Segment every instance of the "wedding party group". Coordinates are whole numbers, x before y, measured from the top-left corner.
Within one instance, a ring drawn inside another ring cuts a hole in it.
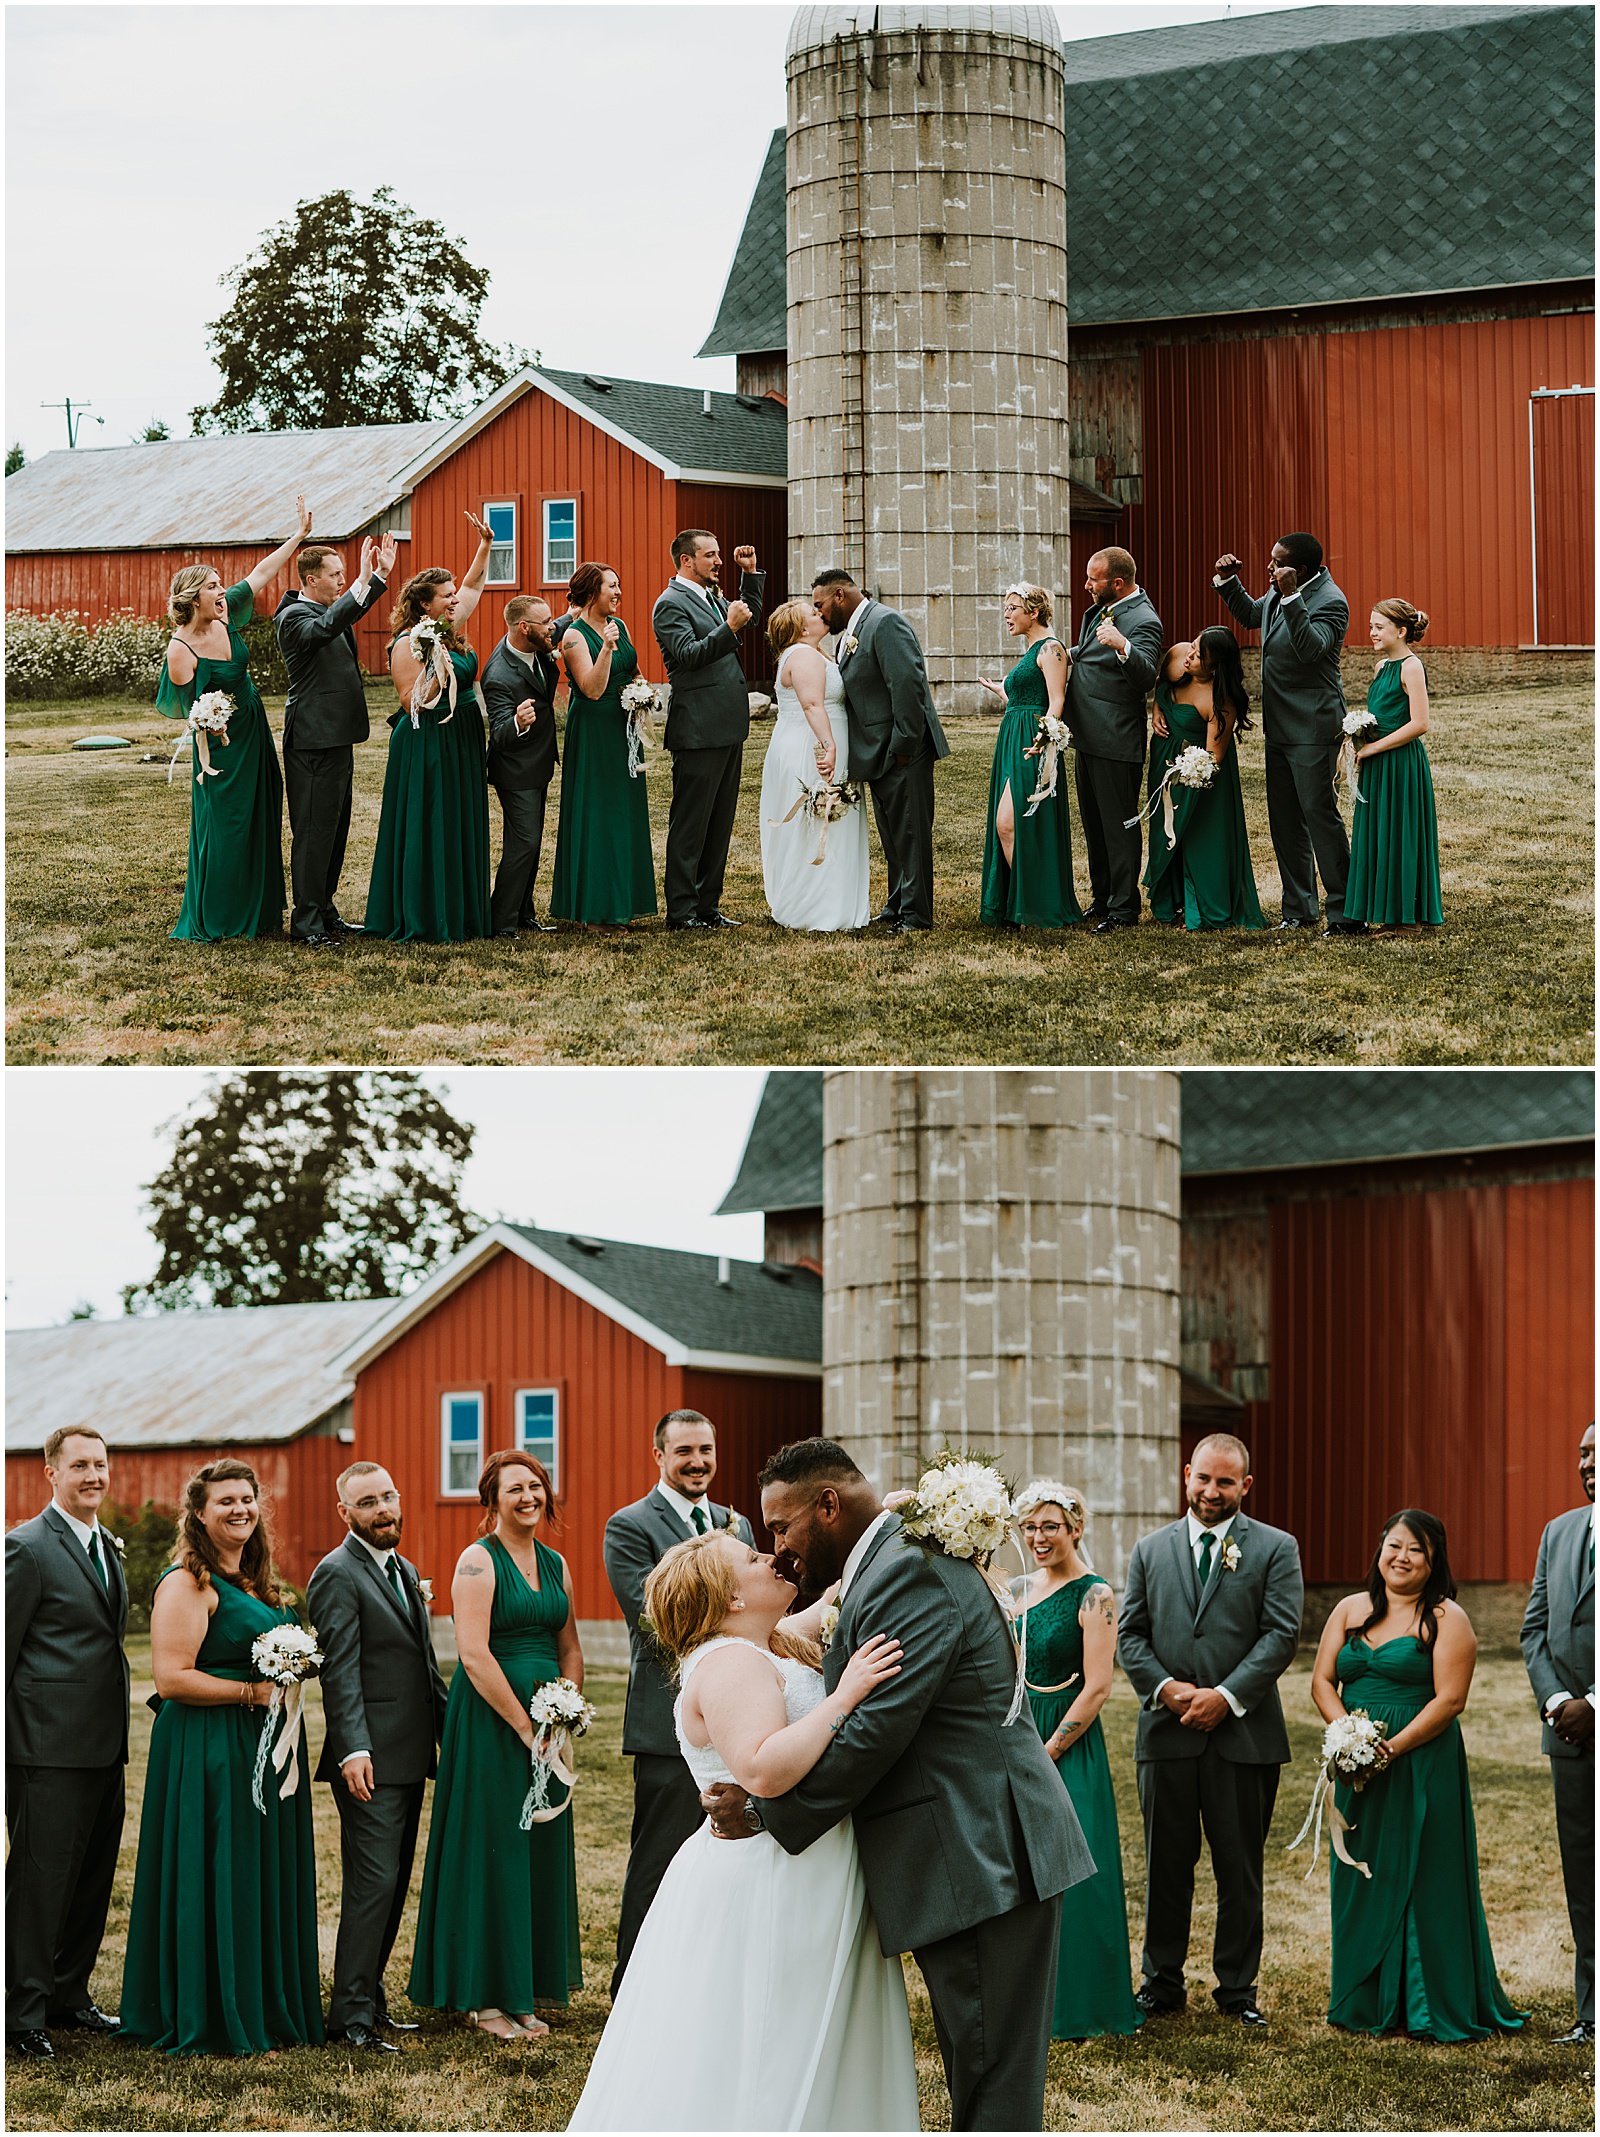
[[[337,904],[351,821],[354,751],[371,724],[353,626],[386,596],[396,539],[365,540],[352,586],[338,550],[309,541],[313,514],[297,498],[298,531],[231,589],[203,563],[176,573],[157,709],[184,722],[194,750],[188,867],[175,939],[277,936],[286,906],[281,833],[285,790],[291,830],[289,937],[325,950],[349,936],[433,944],[549,931],[555,922],[622,930],[664,908],[667,930],[718,930],[743,924],[721,906],[751,715],[740,636],[761,618],[766,581],[751,547],[735,549],[739,594],[723,597],[721,545],[707,529],[681,530],[650,622],[668,681],[664,733],[656,740],[662,693],[642,678],[614,569],[584,561],[570,577],[565,615],[527,594],[505,603],[503,636],[481,667],[465,631],[484,591],[493,543],[488,525],[468,512],[478,547],[464,574],[430,566],[407,578],[392,606],[388,665],[396,693],[373,866],[360,922]],[[1023,583],[1005,593],[1000,622],[1021,653],[1003,681],[979,679],[1004,708],[994,748],[983,848],[979,918],[993,927],[1115,930],[1137,924],[1146,901],[1155,920],[1190,929],[1261,929],[1240,788],[1237,739],[1251,724],[1238,638],[1221,623],[1171,646],[1128,551],[1108,547],[1088,562],[1088,608],[1072,648],[1054,634],[1051,592]],[[1216,591],[1239,623],[1261,634],[1261,707],[1269,820],[1287,930],[1317,927],[1319,875],[1329,934],[1387,933],[1441,924],[1437,821],[1427,751],[1426,614],[1398,597],[1376,603],[1368,632],[1379,663],[1365,709],[1346,708],[1339,663],[1350,612],[1313,535],[1296,531],[1273,545],[1266,593],[1251,597],[1230,554],[1217,561]],[[777,709],[759,794],[762,875],[770,919],[790,931],[917,933],[934,927],[934,766],[949,750],[912,625],[836,567],[767,619]],[[298,583],[273,616],[288,678],[281,769],[242,633],[257,599],[292,560]],[[669,761],[671,786],[661,897],[658,901],[646,783]],[[560,760],[560,804],[545,920],[534,904],[549,792]],[[1077,899],[1065,765],[1069,750],[1092,899]],[[881,847],[887,892],[871,911],[868,802]],[[503,817],[500,858],[491,875],[490,786]],[[1342,780],[1354,814],[1348,835],[1337,795]]]
[[[1259,2032],[1265,1848],[1289,1743],[1278,1685],[1300,1642],[1303,1584],[1295,1537],[1249,1515],[1250,1451],[1231,1434],[1202,1439],[1183,1470],[1186,1512],[1134,1544],[1121,1598],[1091,1562],[1084,1494],[1046,1477],[1013,1494],[988,1462],[949,1450],[885,1501],[841,1444],[817,1437],[780,1448],[759,1475],[763,1552],[746,1517],[714,1499],[716,1429],[699,1411],[670,1411],[650,1435],[658,1482],[605,1525],[603,1562],[631,1639],[623,1752],[634,1760],[634,1815],[607,2021],[570,2126],[589,2129],[918,2128],[920,2114],[902,1955],[914,1956],[929,1996],[955,2129],[1040,2129],[1050,2043],[1155,2026],[1183,2010],[1196,1870],[1204,1836],[1217,1889],[1213,2002],[1248,2033]],[[380,1464],[354,1461],[336,1482],[343,1540],[312,1572],[304,1630],[275,1571],[255,1476],[241,1460],[210,1461],[192,1477],[150,1614],[156,1695],[118,2018],[91,1999],[122,1831],[128,1734],[127,1587],[115,1542],[96,1518],[111,1477],[102,1435],[78,1425],[46,1442],[51,1505],[7,1534],[7,2045],[49,2059],[54,2028],[111,2031],[135,2049],[243,2055],[331,2039],[383,2057],[416,2026],[389,2011],[385,1979],[406,1905],[429,1779],[434,1786],[407,1996],[511,2047],[545,2035],[580,1983],[572,1745],[590,1720],[556,1491],[531,1452],[494,1452],[478,1480],[483,1518],[450,1583],[459,1661],[447,1688],[433,1650],[430,1583],[403,1554],[401,1496]],[[1526,2025],[1498,1978],[1483,1908],[1462,1715],[1477,1653],[1436,1516],[1407,1507],[1382,1524],[1363,1586],[1334,1605],[1318,1643],[1310,1694],[1327,1730],[1301,1835],[1331,1833],[1330,2024],[1357,2033],[1465,2043]],[[1593,2041],[1594,1426],[1577,1452],[1584,1502],[1548,1524],[1521,1637],[1549,1760],[1576,1965],[1574,2043]],[[1133,1986],[1116,1800],[1100,1715],[1118,1662],[1139,1699],[1135,1772],[1147,1868],[1139,1983]],[[330,1786],[341,1833],[341,1896],[330,2005],[322,2011],[303,1682],[318,1672],[326,1731],[314,1779]],[[683,2024],[687,1980],[719,1984],[719,2023]],[[1003,1578],[1001,1547],[1020,1548],[1026,1571]]]

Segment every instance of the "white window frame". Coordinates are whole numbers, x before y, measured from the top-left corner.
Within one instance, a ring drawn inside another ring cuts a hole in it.
[[[549,1437],[552,1457],[544,1462],[551,1478],[552,1486],[559,1492],[561,1485],[561,1448],[562,1394],[559,1386],[547,1385],[518,1387],[513,1394],[513,1415],[516,1447],[520,1451],[529,1451],[525,1428],[526,1414],[526,1398],[531,1395],[551,1398],[551,1427]]]
[[[477,1496],[477,1474],[482,1470],[486,1438],[487,1404],[485,1391],[480,1388],[446,1391],[440,1397],[440,1496],[458,1499]],[[451,1406],[459,1402],[472,1402],[477,1406],[478,1426],[474,1472],[471,1483],[464,1487],[453,1487],[450,1480],[452,1452],[465,1452],[465,1443],[454,1441],[451,1431]]]
[[[542,585],[565,584],[571,577],[578,564],[579,500],[575,493],[567,496],[546,496],[540,500]],[[567,571],[552,570],[551,552],[550,517],[552,506],[570,506],[572,513],[572,565]]]
[[[484,501],[483,512],[484,522],[492,527],[491,512],[504,511],[511,513],[512,528],[510,542],[503,542],[496,538],[491,547],[485,587],[500,589],[516,587],[519,583],[520,521],[519,499],[502,497]],[[509,551],[510,570],[506,575],[497,574],[496,560],[502,557]]]

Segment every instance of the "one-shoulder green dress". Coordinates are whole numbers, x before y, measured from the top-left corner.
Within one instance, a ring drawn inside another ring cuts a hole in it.
[[[1208,790],[1173,784],[1175,845],[1167,844],[1163,807],[1153,810],[1148,827],[1149,853],[1144,878],[1154,918],[1195,930],[1228,928],[1261,929],[1264,925],[1251,867],[1236,744],[1230,742]],[[1182,749],[1207,744],[1204,714],[1174,696],[1165,678],[1157,682],[1156,701],[1167,722],[1168,736],[1152,735],[1147,792],[1152,798]]]
[[[311,1781],[303,1731],[296,1755],[300,1778],[293,1795],[280,1800],[281,1776],[268,1764],[263,1791],[265,1814],[252,1801],[252,1775],[267,1710],[166,1701],[160,1706],[151,1735],[121,1997],[121,2038],[173,2054],[254,2054],[282,2045],[322,2043],[324,2034],[319,1975]],[[217,1603],[194,1666],[216,1677],[241,1682],[258,1676],[249,1656],[254,1639],[275,1626],[298,1623],[293,1607],[275,1608],[226,1581],[216,1582]]]
[[[1062,1914],[1052,2039],[1084,2039],[1100,2034],[1132,2034],[1143,2021],[1133,1994],[1129,1935],[1116,1803],[1099,1715],[1068,1745],[1056,1763],[1096,1866],[1096,1875],[1068,1892]],[[1027,1613],[1027,1674],[1029,1706],[1042,1740],[1048,1740],[1082,1690],[1084,1642],[1079,1616],[1089,1590],[1105,1582],[1093,1571],[1055,1591]]]
[[[1442,910],[1436,810],[1429,762],[1421,735],[1410,742],[1365,759],[1356,775],[1361,798],[1354,805],[1344,918],[1381,926],[1442,925]],[[1383,736],[1408,724],[1411,709],[1401,676],[1402,660],[1384,661],[1368,691],[1367,706]]]
[[[1336,1787],[1335,1803],[1354,1828],[1345,1841],[1352,1858],[1370,1868],[1370,1879],[1333,1858],[1331,1875],[1332,1943],[1330,2022],[1347,2029],[1373,2033],[1401,2031],[1437,2042],[1459,2042],[1522,2029],[1526,2015],[1513,2008],[1497,1977],[1480,1891],[1476,1837],[1465,1750],[1458,1721],[1453,1718],[1439,1736],[1403,1754],[1359,1793],[1345,1783]],[[1417,1636],[1404,1635],[1371,1648],[1356,1635],[1344,1641],[1334,1670],[1348,1711],[1364,1710],[1396,1736],[1434,1696],[1432,1655]]]
[[[1005,678],[1006,707],[995,742],[985,834],[979,916],[983,924],[1061,928],[1084,920],[1073,886],[1068,771],[1065,758],[1058,767],[1055,794],[1030,815],[1025,813],[1038,781],[1041,758],[1025,756],[1049,703],[1048,685],[1037,664],[1041,646],[1060,642],[1046,638],[1029,647]],[[1000,800],[1010,785],[1015,829],[1012,861],[1008,865],[995,826]]]
[[[226,661],[200,657],[192,682],[175,685],[163,660],[157,691],[157,711],[174,720],[187,720],[197,696],[220,689],[234,701],[225,743],[217,733],[206,736],[211,772],[205,776],[197,746],[189,766],[190,828],[185,889],[173,939],[214,942],[231,938],[270,936],[282,930],[285,900],[282,848],[283,780],[265,709],[249,671],[249,650],[240,632],[253,613],[254,595],[246,581],[226,593],[230,653]],[[180,758],[175,781],[184,769]]]
[[[396,941],[457,942],[491,935],[488,798],[483,715],[474,687],[477,657],[469,648],[451,648],[458,695],[452,713],[447,692],[413,724],[408,710],[390,716],[391,734],[365,923],[368,935]]]
[[[607,688],[598,699],[588,699],[574,686],[569,689],[562,768],[558,828],[549,905],[552,917],[586,923],[618,925],[658,910],[645,774],[629,777],[627,762],[627,717],[621,705],[622,690],[638,674],[638,656],[619,617],[619,640],[612,654]],[[603,641],[586,621],[576,617],[570,626],[584,639],[592,659],[599,658]]]
[[[523,1831],[519,1820],[532,1775],[529,1749],[474,1688],[465,1667],[458,1665],[451,1682],[435,1786],[409,1995],[418,2005],[459,2010],[493,2007],[512,2014],[529,2013],[536,2003],[564,2005],[582,1983],[572,1811]],[[527,1704],[537,1686],[560,1675],[555,1637],[569,1614],[559,1557],[536,1543],[539,1589],[534,1591],[497,1537],[484,1539],[496,1569],[489,1649],[520,1701]]]

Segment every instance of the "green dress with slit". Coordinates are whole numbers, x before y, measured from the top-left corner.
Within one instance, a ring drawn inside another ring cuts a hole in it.
[[[165,1700],[156,1716],[150,1741],[122,1988],[119,2038],[174,2054],[255,2055],[285,2045],[322,2043],[324,2036],[319,1970],[311,1785],[303,1728],[296,1754],[300,1780],[289,1798],[279,1798],[282,1777],[268,1763],[263,1788],[265,1815],[253,1802],[251,1781],[267,1710]],[[239,1683],[259,1676],[249,1658],[253,1640],[272,1627],[299,1623],[292,1606],[275,1608],[226,1580],[216,1581],[217,1602],[194,1666],[211,1675]]]
[[[612,653],[607,688],[597,700],[585,697],[574,685],[569,688],[562,767],[558,827],[549,904],[551,917],[586,923],[620,925],[658,910],[645,775],[628,776],[627,718],[621,703],[622,690],[638,674],[638,656],[619,617],[619,640]],[[582,636],[593,660],[603,651],[601,637],[580,617],[570,625]]]
[[[1353,1828],[1344,1841],[1352,1859],[1369,1867],[1370,1879],[1333,1857],[1331,1875],[1332,1932],[1330,2022],[1369,2034],[1399,2031],[1438,2042],[1462,2042],[1522,2029],[1526,2015],[1513,2008],[1497,1977],[1480,1891],[1476,1837],[1465,1750],[1458,1721],[1453,1718],[1441,1734],[1405,1753],[1359,1792],[1345,1782],[1336,1786],[1334,1802]],[[1389,1736],[1397,1735],[1434,1696],[1432,1654],[1415,1635],[1403,1635],[1372,1649],[1356,1635],[1343,1642],[1334,1669],[1346,1708],[1387,1723]]]
[[[475,690],[476,656],[468,647],[450,649],[458,693],[453,713],[446,693],[419,714],[415,727],[408,710],[393,714],[378,833],[365,918],[367,934],[394,941],[457,942],[491,935],[488,797],[483,716]]]
[[[1115,1797],[1099,1715],[1064,1750],[1055,1765],[1076,1811],[1097,1872],[1068,1893],[1063,1907],[1051,2038],[1072,2040],[1134,2032],[1143,2021],[1133,1993],[1128,1922]],[[1105,1581],[1093,1571],[1063,1586],[1026,1613],[1028,1704],[1042,1740],[1048,1740],[1082,1691],[1084,1642],[1079,1617],[1087,1591]]]
[[[1041,758],[1025,756],[1049,703],[1048,685],[1037,664],[1041,646],[1059,641],[1045,637],[1029,647],[1005,678],[1007,705],[997,734],[993,758],[981,880],[980,919],[984,924],[1061,928],[1084,920],[1073,887],[1068,770],[1065,752],[1057,770],[1055,794],[1029,815],[1025,812],[1038,780]],[[995,827],[998,807],[1008,784],[1011,790],[1015,830],[1012,862],[1008,864]]]
[[[1190,788],[1176,783],[1169,789],[1174,805],[1174,844],[1168,845],[1163,806],[1154,808],[1148,825],[1148,859],[1144,877],[1154,918],[1191,929],[1261,929],[1264,924],[1251,866],[1236,743],[1230,743],[1208,789]],[[1206,745],[1207,722],[1201,711],[1175,697],[1164,677],[1156,686],[1156,702],[1167,723],[1168,736],[1152,735],[1146,794],[1154,797],[1167,771],[1184,748]]]
[[[459,1664],[451,1681],[435,1785],[409,1995],[419,2005],[456,2010],[492,2008],[524,2015],[537,2003],[563,2005],[582,1983],[572,1810],[522,1831],[519,1821],[531,1778],[530,1755],[522,1740],[476,1690],[464,1665]],[[496,1572],[488,1646],[520,1702],[526,1705],[537,1686],[561,1675],[555,1637],[569,1615],[559,1556],[536,1542],[539,1590],[533,1590],[498,1537],[484,1538]],[[552,1781],[550,1801],[561,1801],[561,1785]]]
[[[1436,812],[1430,765],[1421,735],[1410,742],[1367,759],[1358,767],[1357,782],[1361,797],[1354,805],[1344,918],[1383,926],[1443,924]],[[1380,736],[1392,733],[1409,723],[1410,707],[1401,676],[1402,660],[1383,662],[1368,692],[1367,710],[1376,719]]]
[[[240,631],[253,614],[254,594],[246,581],[226,592],[229,656],[225,661],[201,656],[191,683],[176,685],[163,661],[157,689],[156,709],[166,717],[186,721],[197,696],[220,689],[234,701],[225,743],[219,734],[206,735],[211,772],[204,775],[197,743],[187,773],[190,797],[190,830],[184,895],[172,939],[208,942],[278,934],[284,925],[285,885],[282,855],[283,780],[264,705],[249,673],[249,651]],[[185,771],[180,757],[173,782]]]

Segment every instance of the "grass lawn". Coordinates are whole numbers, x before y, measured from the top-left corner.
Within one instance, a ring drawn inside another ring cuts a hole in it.
[[[1550,1787],[1520,1657],[1481,1660],[1467,1724],[1485,1901],[1499,1972],[1513,2000],[1534,2014],[1526,2033],[1456,2048],[1350,2037],[1327,2028],[1327,1868],[1305,1884],[1306,1855],[1283,1852],[1305,1812],[1316,1740],[1306,1653],[1284,1683],[1295,1761],[1287,1771],[1269,1849],[1262,2001],[1272,2023],[1263,2039],[1214,2014],[1205,1991],[1214,1913],[1202,1867],[1189,1969],[1190,2016],[1150,2023],[1131,2039],[1053,2045],[1045,2127],[1060,2130],[1273,2130],[1592,2129],[1593,2053],[1550,2046],[1547,2036],[1571,2023],[1572,1954],[1563,1904]],[[425,2019],[400,2058],[361,2057],[341,2048],[289,2050],[274,2058],[181,2060],[58,2034],[59,2064],[46,2072],[14,2060],[7,2066],[7,2120],[19,2129],[561,2129],[571,2113],[602,2025],[631,1809],[631,1767],[618,1755],[624,1679],[597,1671],[587,1685],[602,1718],[582,1746],[576,1812],[585,1987],[543,2044],[507,2049],[441,2015],[409,2012],[403,1997],[421,1868],[388,1982],[395,2014]],[[135,1729],[123,1863],[95,1992],[105,2008],[117,2006],[150,1717],[140,1702],[149,1689],[147,1643],[135,1647]],[[1106,1714],[1130,1900],[1130,1966],[1138,1955],[1143,1869],[1132,1754],[1136,1703],[1119,1675]],[[338,1828],[327,1787],[315,1785],[320,1941],[326,1991],[338,1918]],[[910,1977],[924,2128],[947,2127],[948,2109],[927,2002],[913,1968]],[[685,2027],[715,2020],[717,1983],[685,1983]],[[322,1734],[316,1691],[308,1703],[313,1760]]]
[[[618,935],[569,928],[509,944],[360,946],[316,958],[278,941],[202,946],[170,942],[185,871],[189,788],[137,756],[172,743],[172,728],[144,704],[15,705],[7,718],[9,1058],[13,1063],[1060,1062],[1559,1063],[1593,1058],[1593,704],[1590,690],[1561,684],[1439,702],[1429,740],[1441,824],[1445,927],[1429,935],[1366,941],[1235,933],[1196,935],[1148,924],[1135,933],[997,934],[976,921],[993,721],[970,716],[948,722],[953,757],[937,773],[936,932],[898,940],[792,936],[766,920],[759,868],[758,779],[770,729],[751,736],[725,907],[747,925],[723,936],[667,935],[660,918]],[[375,839],[387,734],[357,751],[355,817],[344,877],[346,914],[360,917]],[[1260,735],[1243,747],[1244,794],[1257,881],[1270,922],[1278,918],[1279,886],[1267,833]],[[72,740],[102,730],[130,737],[133,752],[73,754]],[[660,778],[650,793],[659,883],[668,795]],[[553,790],[539,902],[548,884],[558,790]],[[1089,901],[1080,834],[1074,826],[1080,898]]]

